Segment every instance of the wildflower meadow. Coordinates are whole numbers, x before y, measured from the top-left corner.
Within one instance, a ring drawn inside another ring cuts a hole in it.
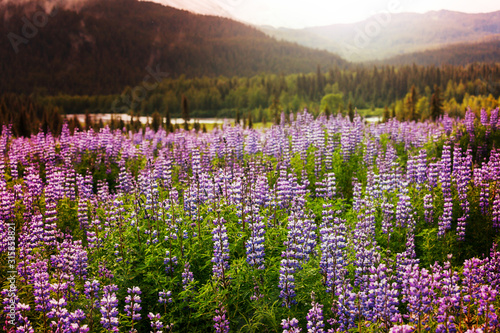
[[[296,114],[282,114],[278,122],[266,130],[248,128],[228,123],[207,133],[178,129],[172,132],[148,128],[132,131],[103,129],[71,132],[65,123],[60,137],[41,131],[28,137],[15,137],[8,125],[2,128],[0,138],[0,238],[1,326],[3,332],[395,332],[500,333],[500,248],[500,124],[497,109],[467,110],[464,120],[444,115],[435,121],[403,122],[393,119],[380,123],[367,123],[359,116],[313,116],[305,110]]]

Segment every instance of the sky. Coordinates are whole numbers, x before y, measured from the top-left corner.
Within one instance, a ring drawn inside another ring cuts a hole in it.
[[[204,14],[209,14],[210,10],[219,15],[224,12],[229,13],[233,18],[256,25],[269,25],[275,27],[300,28],[341,23],[351,23],[358,22],[380,12],[387,11],[392,13],[401,12],[413,12],[422,13],[434,10],[444,9],[472,13],[490,12],[500,10],[500,0],[478,0],[474,1],[468,0],[350,0],[337,1],[333,0],[152,0],[164,3],[191,10],[201,7]]]

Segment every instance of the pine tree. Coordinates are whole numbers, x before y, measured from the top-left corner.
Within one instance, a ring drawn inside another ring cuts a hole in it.
[[[93,127],[92,119],[90,113],[88,109],[85,112],[85,129],[88,130],[92,127]]]
[[[274,115],[274,123],[277,125],[281,124],[280,123],[280,111],[279,113],[280,107],[279,100],[276,98],[275,98],[270,108],[270,112],[271,110],[273,117]]]
[[[388,107],[386,106],[385,106],[383,114],[382,122],[387,122],[389,120],[390,116],[390,112]]]
[[[189,125],[188,123],[190,119],[189,112],[188,102],[186,97],[184,96],[186,95],[182,95],[181,107],[182,113],[182,117],[184,120],[184,128],[187,132],[189,129]]]
[[[167,132],[173,132],[173,125],[172,127],[170,112],[168,106],[166,106],[165,109],[165,122],[166,120],[165,128]]]
[[[263,112],[262,107],[259,106],[258,113],[258,120],[259,122],[263,122],[263,116],[264,116]]]
[[[248,115],[248,128],[251,129],[253,127],[252,116],[251,112],[249,112]]]
[[[160,127],[162,122],[161,117],[161,116],[157,110],[155,110],[155,111],[152,115],[152,123],[151,125],[154,131],[156,132],[158,131]]]
[[[240,114],[239,109],[236,110],[235,125],[240,125]]]
[[[354,117],[354,113],[353,106],[351,100],[349,100],[348,105],[348,114],[351,121],[353,121]]]
[[[324,112],[326,117],[328,120],[331,114],[330,110],[327,105],[326,107],[325,105]]]
[[[440,94],[440,90],[439,88],[436,84],[434,87],[434,92],[431,97],[430,106],[430,110],[433,120],[437,120],[443,113],[443,103]]]
[[[407,116],[406,118],[411,121],[416,121],[417,119],[416,110],[416,106],[418,99],[415,86],[413,85],[412,85],[406,101],[407,113],[408,111]]]

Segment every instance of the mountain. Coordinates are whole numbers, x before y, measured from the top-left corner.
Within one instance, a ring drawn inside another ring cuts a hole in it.
[[[259,28],[267,34],[280,39],[295,42],[305,46],[334,52],[351,61],[362,61],[382,59],[401,54],[415,52],[457,43],[476,42],[495,36],[500,36],[500,11],[490,13],[470,14],[444,10],[428,12],[424,14],[411,13],[379,14],[357,23],[349,24],[339,24],[301,29],[276,29],[268,26]]]
[[[462,43],[454,44],[439,48],[405,54],[392,57],[374,63],[376,64],[397,65],[397,66],[414,64],[426,66],[432,65],[437,66],[445,64],[452,65],[460,65],[464,66],[473,63],[500,63],[500,38],[493,38],[490,40],[473,43]]]
[[[234,16],[230,12],[227,7],[225,1],[218,1],[196,0],[191,0],[187,1],[183,0],[158,0],[154,1],[163,5],[179,9],[184,10],[197,14],[215,16],[224,17],[234,19]]]
[[[0,38],[0,91],[22,93],[38,92],[80,94],[104,94],[121,92],[126,85],[134,86],[142,83],[153,72],[158,77],[185,75],[189,77],[200,76],[250,76],[263,72],[280,74],[315,71],[318,64],[324,69],[336,66],[346,66],[346,62],[332,53],[310,49],[290,42],[279,42],[253,27],[226,18],[196,14],[155,3],[132,0],[89,0],[85,2],[78,0],[78,6],[54,7],[54,1],[38,1],[10,2],[0,6],[0,35],[8,38]]]

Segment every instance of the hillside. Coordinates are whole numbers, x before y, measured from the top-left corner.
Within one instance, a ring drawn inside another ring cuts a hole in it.
[[[445,64],[460,66],[464,66],[471,63],[496,63],[500,62],[500,38],[495,40],[473,43],[459,43],[440,48],[400,55],[386,59],[382,61],[377,62],[375,64],[406,65],[414,64],[426,66],[433,65],[437,66]]]
[[[184,73],[187,77],[202,76],[251,76],[262,72],[273,73],[314,72],[318,64],[325,69],[338,65],[343,66],[347,64],[340,57],[325,51],[312,50],[289,42],[279,42],[253,27],[226,18],[199,15],[149,2],[141,2],[134,0],[114,0],[100,1],[90,0],[77,8],[59,8],[50,13],[35,32],[25,29],[23,35],[24,16],[30,20],[43,18],[41,8],[43,1],[29,2],[19,5],[11,3],[0,5],[0,35],[12,37],[0,39],[0,48],[5,51],[0,53],[0,90],[6,92],[28,93],[33,91],[76,94],[103,94],[120,92],[127,85],[138,85],[148,73],[147,67],[160,71],[162,76],[176,77]]]
[[[500,11],[489,13],[471,14],[443,10],[439,11],[432,11],[424,14],[410,13],[398,13],[387,16],[373,16],[361,22],[350,24],[339,24],[301,29],[275,29],[271,27],[260,27],[261,30],[276,38],[295,42],[310,47],[328,50],[334,52],[351,61],[364,61],[383,59],[402,54],[415,52],[457,43],[475,42],[496,36],[500,36]]]

